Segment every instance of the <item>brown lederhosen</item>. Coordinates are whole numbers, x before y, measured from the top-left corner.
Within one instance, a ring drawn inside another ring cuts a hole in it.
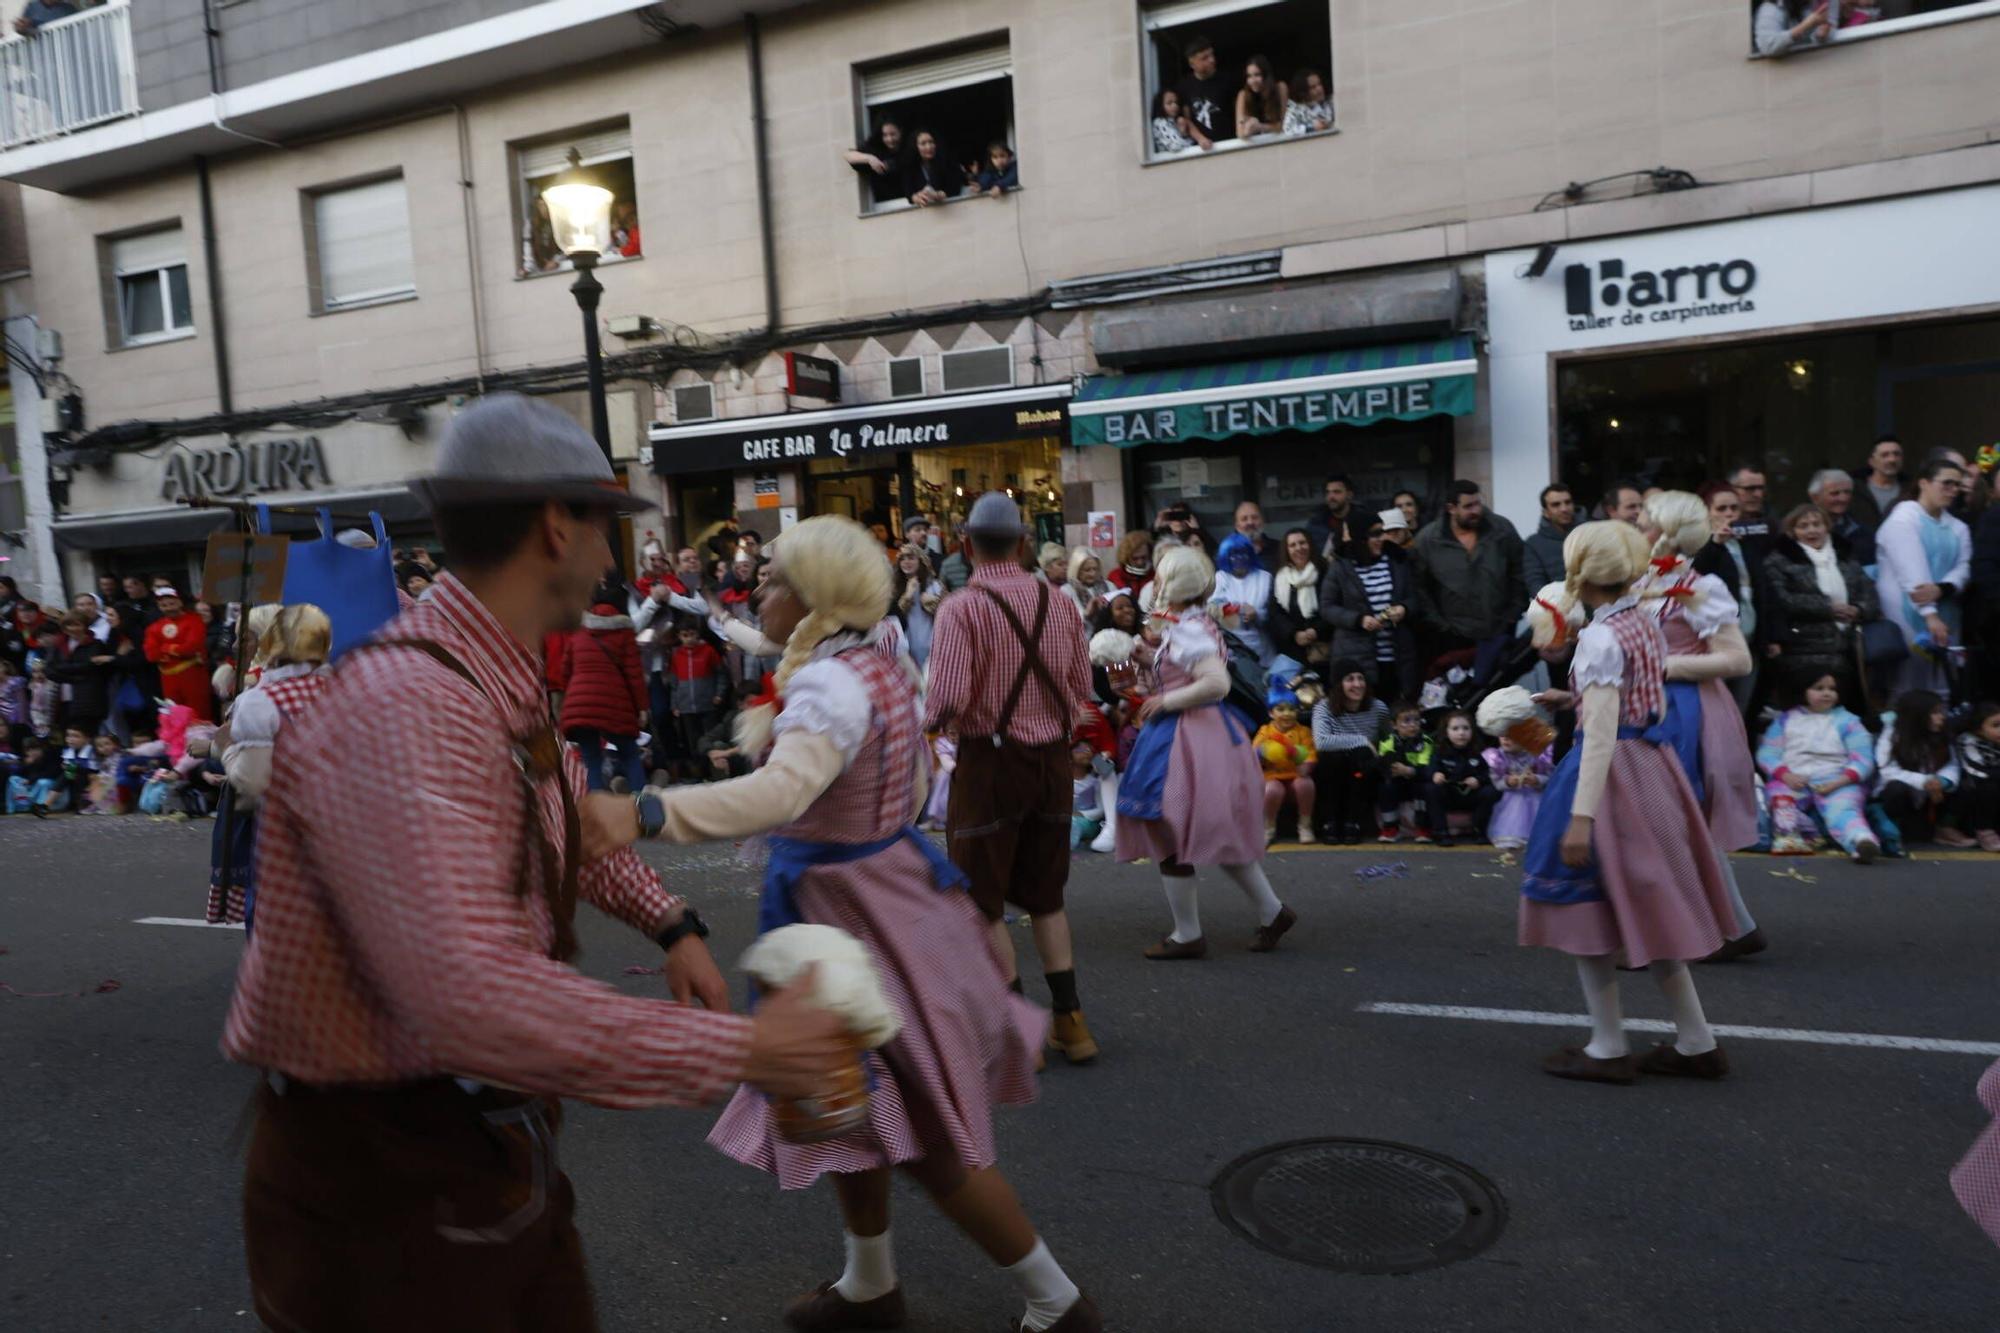
[[[562,1115],[556,1099],[485,1087],[471,1091],[447,1076],[398,1085],[310,1087],[272,1073],[259,1088],[245,1179],[244,1237],[258,1317],[269,1327],[287,1333],[362,1329],[400,1333],[584,1333],[596,1328],[570,1183],[559,1167],[556,1139]],[[550,955],[564,960],[576,952],[573,918],[579,872],[579,821],[552,725],[517,747],[528,828],[539,855],[523,858],[517,894],[534,891],[534,861],[556,929]],[[553,776],[561,790],[566,844],[559,857],[541,824],[538,786]],[[470,671],[441,644],[402,640],[362,645],[353,651],[405,646],[429,655],[486,694]]]
[[[1022,644],[1024,660],[989,735],[960,735],[948,802],[949,858],[969,876],[971,897],[990,921],[999,919],[1009,901],[1033,916],[1062,912],[1070,858],[1069,837],[1073,795],[1068,736],[1035,746],[1010,739],[1005,735],[1030,674],[1036,676],[1066,717],[1070,706],[1037,649],[1052,597],[1044,585],[1032,634],[1001,595],[980,585],[970,586],[993,599]]]

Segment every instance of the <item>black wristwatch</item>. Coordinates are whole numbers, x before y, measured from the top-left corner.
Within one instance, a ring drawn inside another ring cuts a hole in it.
[[[654,938],[663,950],[669,950],[682,939],[690,935],[705,940],[711,932],[696,910],[689,907],[684,909],[680,920],[662,931]]]
[[[657,837],[665,824],[665,812],[662,800],[650,792],[643,791],[634,797],[638,820],[639,832],[642,838],[651,839]]]

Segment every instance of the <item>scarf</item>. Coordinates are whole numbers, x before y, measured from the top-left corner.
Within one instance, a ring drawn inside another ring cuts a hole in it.
[[[1816,548],[1800,543],[1800,547],[1807,555],[1820,590],[1832,603],[1839,604],[1847,602],[1848,596],[1845,580],[1839,568],[1838,556],[1830,541],[1824,547]]]
[[[1317,593],[1318,575],[1310,564],[1302,569],[1288,564],[1276,573],[1275,582],[1281,603],[1285,600],[1284,594],[1288,589],[1293,592],[1291,604],[1300,621],[1317,619]]]

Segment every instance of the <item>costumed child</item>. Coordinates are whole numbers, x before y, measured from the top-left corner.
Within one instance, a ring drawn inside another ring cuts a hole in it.
[[[802,1189],[833,1173],[846,1230],[847,1268],[788,1309],[787,1322],[799,1329],[897,1328],[905,1317],[889,1232],[892,1170],[902,1168],[1018,1284],[1027,1302],[1022,1328],[1097,1333],[1103,1322],[1043,1244],[997,1165],[991,1108],[1030,1101],[1049,1015],[1011,991],[990,930],[943,851],[913,828],[929,773],[913,676],[881,646],[892,639],[890,566],[869,530],[842,516],[805,519],[771,543],[768,579],[759,597],[763,634],[783,648],[775,683],[783,710],[763,706],[740,713],[738,734],[745,755],[769,754],[753,773],[718,783],[649,790],[635,801],[594,796],[585,817],[613,847],[644,833],[680,844],[770,833],[760,930],[803,922],[838,927],[861,942],[899,1024],[897,1035],[862,1058],[873,1089],[861,1127],[824,1142],[801,1144],[782,1135],[770,1100],[747,1086],[740,1088],[708,1139],[723,1154],[775,1174],[784,1189]]]
[[[1137,650],[1140,641],[1132,634],[1113,627],[1097,631],[1088,642],[1089,656],[1093,667],[1104,675],[1104,693],[1116,700],[1108,720],[1113,729],[1114,742],[1109,753],[1109,763],[1099,764],[1099,802],[1104,818],[1103,826],[1091,842],[1091,851],[1110,853],[1115,850],[1119,783],[1138,733],[1131,720],[1149,689],[1145,674],[1140,667]],[[1122,597],[1126,606],[1135,605],[1129,597]]]
[[[1298,721],[1298,700],[1290,682],[1274,681],[1266,690],[1270,719],[1254,737],[1263,775],[1265,836],[1268,843],[1276,841],[1278,816],[1289,798],[1296,809],[1298,842],[1309,845],[1317,841],[1313,829],[1314,783],[1312,773],[1315,751],[1311,731]]]
[[[1484,752],[1490,783],[1499,796],[1487,824],[1487,838],[1496,849],[1514,850],[1524,847],[1554,764],[1549,752],[1554,739],[1554,728],[1540,712],[1526,689],[1511,686],[1490,693],[1481,703],[1475,716],[1480,732],[1499,738],[1499,743]]]
[[[1312,730],[1317,756],[1315,772],[1321,818],[1330,840],[1352,843],[1363,839],[1362,824],[1376,810],[1379,769],[1376,749],[1388,727],[1388,706],[1374,696],[1369,679],[1359,662],[1352,659],[1335,660],[1330,669],[1331,691],[1312,706]]]
[[[1423,729],[1422,710],[1413,702],[1406,700],[1394,706],[1392,732],[1381,741],[1377,749],[1381,780],[1377,798],[1380,843],[1399,842],[1403,823],[1412,826],[1417,844],[1431,844],[1433,840],[1423,785],[1423,773],[1434,757],[1434,742]]]
[[[1423,771],[1422,784],[1435,844],[1446,848],[1454,845],[1452,816],[1460,816],[1460,828],[1475,840],[1484,840],[1490,815],[1498,796],[1490,776],[1473,716],[1460,708],[1444,712],[1437,727],[1431,764]]]
[[[1144,953],[1155,961],[1198,960],[1208,953],[1198,911],[1197,867],[1217,865],[1249,898],[1258,924],[1249,947],[1254,952],[1271,952],[1298,917],[1276,897],[1263,868],[1262,775],[1246,720],[1225,702],[1230,686],[1222,633],[1204,609],[1214,584],[1214,568],[1206,556],[1191,547],[1172,547],[1157,560],[1154,584],[1161,643],[1136,650],[1155,669],[1159,691],[1147,697],[1137,712],[1141,731],[1120,784],[1116,844],[1120,861],[1152,860],[1159,868],[1174,927]]]
[[[116,737],[104,732],[94,739],[95,764],[82,813],[91,814],[122,814],[124,807],[119,795],[118,768],[121,757]]]
[[[1912,689],[1900,695],[1876,743],[1876,759],[1879,772],[1877,799],[1900,829],[1905,846],[1937,839],[1939,817],[1959,781],[1960,771],[1948,739],[1946,707],[1942,698],[1930,690]]]
[[[1070,845],[1073,851],[1099,835],[1103,825],[1103,815],[1099,791],[1098,776],[1092,766],[1098,754],[1089,741],[1078,738],[1071,750],[1073,788]]]
[[[1592,1026],[1588,1043],[1551,1053],[1542,1068],[1558,1078],[1630,1084],[1638,1073],[1723,1078],[1729,1065],[1706,1020],[1686,962],[1713,954],[1736,928],[1720,863],[1703,813],[1679,764],[1664,744],[1666,638],[1629,590],[1648,566],[1648,545],[1635,526],[1610,520],[1579,525],[1564,541],[1565,585],[1573,606],[1559,601],[1553,614],[1529,615],[1537,649],[1554,649],[1553,631],[1589,613],[1591,622],[1577,633],[1567,692],[1547,692],[1544,706],[1575,705],[1580,716],[1576,743],[1554,771],[1525,850],[1518,939],[1522,945],[1554,948],[1574,956]],[[1673,1016],[1676,1037],[1634,1063],[1623,1031],[1617,970],[1620,961],[1632,968],[1650,967]]]
[[[1954,752],[1959,763],[1961,779],[1955,803],[1958,832],[1971,836],[1982,850],[2000,853],[2000,704],[1988,702],[1979,704],[1954,742]]]
[[[932,763],[931,791],[921,827],[933,831],[946,828],[950,786],[956,764],[957,744],[955,736],[946,730],[931,735],[929,741]]]
[[[29,664],[28,701],[28,725],[30,734],[38,738],[52,739],[55,719],[60,701],[60,685],[47,676],[45,659],[37,658]]]
[[[1073,732],[1073,739],[1088,749],[1088,774],[1076,773],[1073,794],[1073,811],[1090,811],[1090,831],[1086,838],[1091,850],[1109,850],[1116,843],[1110,804],[1116,800],[1116,759],[1119,743],[1117,728],[1101,706],[1081,710]],[[1077,825],[1072,819],[1072,848],[1078,845],[1074,836]]]
[[[1876,771],[1872,739],[1860,718],[1840,705],[1837,679],[1832,673],[1820,673],[1802,682],[1799,704],[1772,721],[1758,748],[1756,762],[1768,781],[1766,791],[1772,826],[1773,855],[1813,855],[1818,843],[1814,814],[1837,844],[1857,862],[1867,865],[1879,856],[1882,848],[1867,820],[1865,810],[1870,780]]]

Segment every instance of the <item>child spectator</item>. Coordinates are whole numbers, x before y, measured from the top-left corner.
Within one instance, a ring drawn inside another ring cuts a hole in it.
[[[951,780],[956,766],[956,740],[948,731],[931,734],[929,739],[932,754],[933,768],[930,793],[924,813],[923,827],[930,832],[946,828]]]
[[[676,725],[688,754],[694,757],[693,781],[706,781],[701,738],[713,725],[724,704],[726,672],[720,654],[703,637],[699,621],[685,615],[677,620],[675,628],[677,643],[670,656],[671,705]]]
[[[1098,752],[1089,741],[1078,739],[1072,746],[1073,809],[1071,822],[1070,843],[1072,850],[1085,846],[1101,832],[1105,820],[1099,794],[1098,776],[1093,767]]]
[[[1393,843],[1400,839],[1400,823],[1406,817],[1413,826],[1416,843],[1431,844],[1432,838],[1422,775],[1434,758],[1434,743],[1423,730],[1421,709],[1413,701],[1398,702],[1393,711],[1393,731],[1379,743],[1377,752],[1381,778],[1377,801],[1379,825],[1378,842]]]
[[[1255,734],[1254,743],[1263,771],[1266,844],[1276,841],[1278,817],[1288,799],[1295,803],[1299,842],[1312,845],[1316,840],[1313,825],[1315,789],[1312,773],[1315,753],[1313,733],[1298,722],[1298,699],[1288,683],[1275,683],[1266,694],[1270,720]]]
[[[1811,855],[1815,842],[1811,816],[1815,808],[1834,841],[1858,863],[1871,863],[1880,853],[1880,845],[1866,819],[1865,804],[1869,780],[1875,769],[1870,738],[1861,719],[1840,705],[1838,682],[1830,672],[1804,683],[1803,704],[1780,715],[1767,730],[1757,752],[1757,765],[1768,779],[1767,792],[1773,830],[1772,853],[1778,855]]]
[[[581,628],[564,636],[552,663],[551,684],[562,696],[560,716],[563,734],[580,748],[590,791],[605,790],[604,749],[610,745],[626,790],[636,792],[644,785],[645,775],[637,737],[646,725],[648,696],[632,619],[621,610],[622,596],[615,587],[600,587]]]
[[[1019,163],[1011,149],[1004,141],[996,140],[988,145],[986,166],[977,174],[977,187],[980,192],[994,198],[1019,188]]]
[[[1178,93],[1173,89],[1162,89],[1154,96],[1151,114],[1151,144],[1154,155],[1178,154],[1195,148],[1196,144],[1185,128],[1186,121]]]
[[[151,718],[142,717],[132,721],[130,745],[115,767],[119,797],[125,809],[136,808],[143,785],[150,773],[163,766],[169,766],[167,746],[157,738],[157,723]]]
[[[125,810],[119,795],[118,768],[121,757],[116,738],[108,734],[100,734],[94,739],[95,765],[81,813],[90,814],[121,814]]]
[[[1960,771],[1960,784],[1955,803],[1957,828],[1950,831],[1962,836],[1969,835],[1983,851],[2000,853],[2000,704],[1988,702],[1980,704],[1956,739],[1954,749]],[[1940,842],[1947,841],[1944,830],[1940,830]]]
[[[1492,788],[1498,795],[1488,822],[1487,838],[1496,849],[1513,850],[1525,847],[1541,802],[1541,794],[1552,772],[1553,761],[1548,750],[1531,754],[1514,740],[1503,735],[1497,745],[1489,748],[1483,754]]]
[[[11,751],[17,747],[22,736],[28,732],[29,708],[27,682],[11,658],[0,656],[0,741]]]
[[[1435,844],[1443,848],[1454,845],[1450,819],[1453,814],[1465,816],[1472,838],[1482,841],[1498,794],[1491,783],[1474,718],[1463,710],[1445,712],[1439,724],[1432,761],[1424,775],[1423,783]]]
[[[1948,740],[1944,701],[1930,690],[1908,690],[1900,696],[1876,744],[1876,760],[1879,772],[1877,799],[1900,828],[1905,846],[1937,840],[1937,818],[1958,782],[1959,769]]]
[[[1389,719],[1386,705],[1374,697],[1367,677],[1358,661],[1343,659],[1332,666],[1333,692],[1318,701],[1312,712],[1312,733],[1318,756],[1315,768],[1316,786],[1325,788],[1325,800],[1317,802],[1323,828],[1330,840],[1351,843],[1362,840],[1362,822],[1376,803],[1378,780],[1376,748]]]
[[[63,748],[60,753],[62,804],[68,808],[80,812],[92,778],[96,771],[96,754],[91,742],[91,733],[78,725],[65,728]]]
[[[54,749],[42,738],[30,737],[23,746],[20,760],[6,786],[6,813],[11,814],[30,813],[42,819],[53,809],[60,809],[61,793],[59,789],[61,764]]]
[[[1324,82],[1318,71],[1305,67],[1296,72],[1289,88],[1292,98],[1286,106],[1283,123],[1283,133],[1288,136],[1299,136],[1327,131],[1332,127],[1334,115],[1333,107]]]
[[[52,738],[57,710],[60,702],[60,686],[48,676],[44,660],[36,659],[30,664],[28,691],[29,700],[28,723],[31,735],[44,740]]]

